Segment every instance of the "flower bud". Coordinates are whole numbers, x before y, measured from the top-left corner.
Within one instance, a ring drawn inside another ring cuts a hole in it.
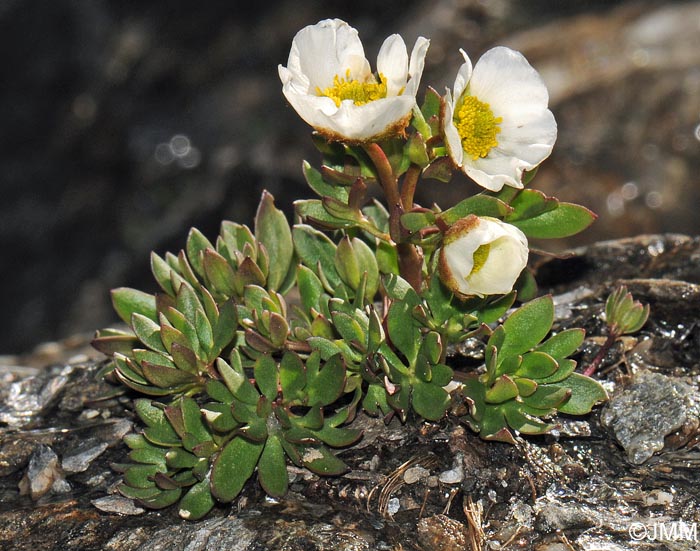
[[[452,292],[461,297],[503,294],[510,292],[519,275],[526,266],[528,255],[528,244],[525,235],[516,227],[493,218],[470,215],[454,223],[444,234],[443,245],[439,253],[438,272],[441,280]]]

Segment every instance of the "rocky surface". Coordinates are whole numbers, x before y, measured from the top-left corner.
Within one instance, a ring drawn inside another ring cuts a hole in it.
[[[341,453],[352,469],[344,478],[320,478],[290,467],[291,491],[284,500],[268,500],[252,480],[232,506],[217,507],[208,518],[194,523],[181,520],[173,508],[149,512],[114,493],[118,477],[109,464],[123,460],[126,449],[119,439],[132,427],[131,399],[101,380],[101,361],[78,356],[41,369],[20,356],[0,369],[0,548],[19,550],[143,550],[164,549],[262,551],[353,550],[453,551],[465,549],[616,550],[697,549],[690,531],[673,541],[654,541],[651,529],[660,523],[700,523],[700,419],[700,329],[697,318],[700,284],[700,239],[670,234],[604,242],[577,250],[565,259],[549,259],[538,267],[543,291],[553,292],[557,306],[556,330],[579,325],[587,329],[587,338],[577,358],[583,367],[596,355],[604,340],[602,313],[605,298],[615,285],[623,281],[638,299],[651,304],[651,319],[638,334],[621,338],[605,357],[599,372],[612,400],[584,418],[561,418],[561,428],[550,436],[518,440],[518,446],[484,442],[454,421],[384,425],[380,420],[361,417],[365,435],[358,445]],[[453,360],[460,365],[478,367],[483,352],[475,346]]]
[[[198,3],[176,0],[143,3],[138,1],[6,0],[0,3],[0,37],[4,57],[0,67],[0,170],[3,176],[3,196],[0,205],[0,243],[5,259],[0,265],[0,301],[7,313],[0,322],[0,353],[21,353],[38,343],[109,325],[115,318],[108,300],[108,289],[125,285],[146,289],[153,284],[148,268],[148,252],[180,249],[190,225],[197,225],[208,236],[214,235],[222,217],[249,224],[262,189],[267,187],[290,216],[292,200],[305,195],[300,167],[302,159],[317,160],[306,126],[284,102],[277,75],[277,63],[284,63],[295,31],[324,17],[342,17],[359,28],[371,60],[386,35],[400,31],[410,45],[420,33],[432,39],[423,82],[441,91],[452,84],[461,59],[457,49],[464,48],[475,58],[492,45],[503,44],[522,50],[547,81],[560,134],[552,157],[543,164],[536,186],[566,201],[580,202],[604,216],[574,244],[647,232],[700,233],[694,207],[700,200],[700,118],[699,2],[655,0],[560,2],[537,0],[469,0],[403,1],[399,11],[393,3],[367,0],[311,2],[283,1],[250,4],[220,0]],[[431,186],[431,196],[419,192],[420,201],[448,206],[475,190],[465,181],[449,186]]]

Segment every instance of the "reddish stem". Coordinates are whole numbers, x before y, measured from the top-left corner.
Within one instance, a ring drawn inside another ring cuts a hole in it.
[[[620,336],[614,328],[610,328],[608,336],[606,340],[588,367],[583,371],[583,375],[592,376],[600,366],[607,353],[615,342]]]
[[[403,209],[406,211],[412,210],[413,206],[415,192],[421,171],[421,168],[417,165],[411,164],[406,173],[401,189],[401,194]]]

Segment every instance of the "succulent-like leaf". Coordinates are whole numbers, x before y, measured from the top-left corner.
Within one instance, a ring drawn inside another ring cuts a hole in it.
[[[471,214],[479,216],[487,216],[495,218],[502,218],[512,211],[512,208],[502,201],[494,197],[486,195],[476,195],[463,200],[459,203],[441,213],[439,217],[442,221],[448,225],[453,225],[456,221],[464,218]]]
[[[564,390],[568,390],[572,397],[564,404],[558,407],[560,412],[575,415],[583,415],[589,413],[594,405],[600,402],[607,400],[607,393],[600,383],[589,377],[576,373],[572,373],[568,378],[561,382],[546,385]]]
[[[157,323],[158,318],[156,309],[155,296],[135,289],[123,287],[112,290],[111,295],[113,305],[115,310],[121,319],[127,324],[131,322],[132,315],[136,313],[144,316]]]
[[[345,384],[345,366],[341,355],[335,355],[326,361],[322,368],[315,376],[308,370],[308,363],[307,366],[307,383],[308,405],[330,405],[342,395]]]
[[[203,252],[208,249],[214,250],[214,246],[197,228],[193,228],[189,231],[186,243],[186,252],[188,261],[194,270],[200,277],[204,277],[205,273],[203,262]]]
[[[247,480],[252,476],[265,444],[258,442],[253,442],[238,436],[227,443],[213,464],[211,475],[211,493],[219,500],[225,503],[232,501],[239,494]]]
[[[593,223],[597,217],[593,212],[583,206],[561,202],[555,209],[547,211],[535,217],[511,222],[530,238],[562,238],[577,234],[585,229]]]
[[[547,354],[558,360],[565,358],[575,353],[582,344],[585,337],[585,329],[574,328],[562,331],[551,337],[537,347],[536,350]]]
[[[443,388],[435,384],[418,381],[413,384],[412,395],[412,405],[414,410],[422,417],[429,420],[437,420],[445,416],[449,402],[449,395]]]
[[[197,520],[203,517],[214,507],[215,503],[212,494],[209,480],[205,479],[200,482],[192,486],[179,502],[179,515],[183,518],[189,520]]]
[[[305,467],[317,474],[328,476],[336,476],[347,472],[348,468],[346,464],[334,455],[324,446],[306,447],[301,454],[301,460]]]
[[[275,260],[271,263],[266,286],[273,291],[279,289],[284,281],[290,268],[294,252],[291,231],[284,213],[274,206],[274,197],[264,190],[255,218],[255,236],[265,248],[270,258]]]
[[[287,492],[288,486],[288,478],[284,450],[279,436],[273,434],[268,437],[258,463],[258,479],[261,485],[267,494],[274,497],[281,497]]]
[[[254,373],[256,384],[263,394],[269,400],[273,400],[276,398],[278,389],[278,369],[275,360],[271,357],[267,355],[261,355],[256,361],[254,367]]]
[[[333,289],[342,283],[334,264],[336,246],[328,237],[310,226],[301,224],[303,225],[295,225],[292,231],[295,250],[302,263],[314,271],[319,264],[324,276]]]
[[[551,296],[547,295],[529,302],[510,315],[503,325],[505,333],[505,340],[499,348],[499,355],[502,359],[507,356],[524,353],[537,346],[548,333],[552,325],[554,317],[554,308]]]

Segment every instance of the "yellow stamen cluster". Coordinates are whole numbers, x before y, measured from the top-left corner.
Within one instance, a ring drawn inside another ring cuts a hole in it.
[[[490,244],[485,244],[480,246],[479,246],[473,255],[473,267],[469,275],[474,274],[481,270],[485,263],[488,257],[490,250]]]
[[[453,120],[460,136],[463,150],[474,160],[487,156],[491,149],[499,144],[495,136],[502,131],[498,126],[502,121],[502,117],[495,117],[488,103],[481,102],[474,96],[465,95],[460,101]]]
[[[345,78],[341,78],[338,74],[334,77],[333,86],[321,90],[318,86],[316,91],[319,96],[331,97],[339,108],[341,101],[349,99],[356,105],[362,105],[383,98],[387,97],[387,91],[386,80],[382,74],[379,75],[380,82],[375,82],[372,76],[372,81],[362,82],[356,80],[352,80],[350,76],[350,70],[347,69]]]

